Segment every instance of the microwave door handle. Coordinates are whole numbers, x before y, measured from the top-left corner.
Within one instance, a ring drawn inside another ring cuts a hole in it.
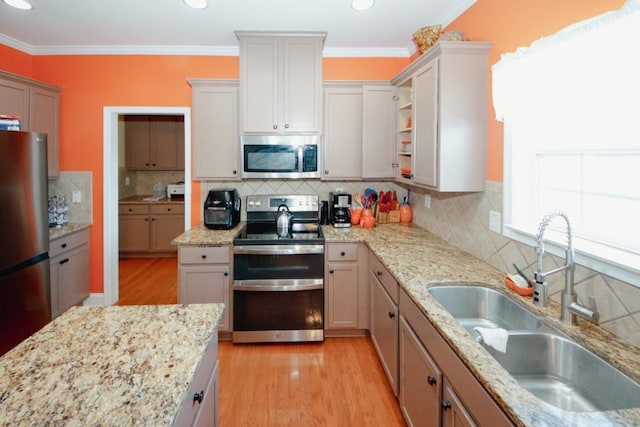
[[[298,151],[298,172],[302,173],[304,170],[304,147],[303,145],[299,145],[297,149]]]

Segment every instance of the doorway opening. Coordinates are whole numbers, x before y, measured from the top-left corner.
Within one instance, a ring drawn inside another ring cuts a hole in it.
[[[183,231],[189,228],[191,221],[190,209],[191,203],[191,149],[190,133],[191,125],[191,119],[190,108],[184,107],[105,107],[103,112],[104,118],[104,150],[103,211],[104,215],[103,246],[104,289],[103,298],[103,305],[112,305],[119,301],[119,219],[118,215],[119,189],[119,170],[121,149],[119,143],[122,133],[122,116],[129,115],[165,115],[182,116],[184,120],[184,182],[185,186],[184,207],[184,224]]]

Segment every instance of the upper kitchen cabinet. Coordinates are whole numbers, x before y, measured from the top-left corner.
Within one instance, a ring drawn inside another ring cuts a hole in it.
[[[47,134],[48,178],[56,178],[59,174],[59,100],[61,89],[57,87],[9,73],[0,72],[0,114],[20,116],[22,130]]]
[[[286,134],[293,133],[320,134],[322,125],[322,52],[326,33],[238,32],[235,33],[240,42],[240,125],[241,133],[268,134]]]
[[[238,109],[238,80],[229,80],[190,79],[189,82],[192,87],[193,141],[193,179],[239,179],[238,166],[239,162]]]
[[[388,85],[363,85],[363,115],[362,178],[394,178],[396,173],[395,164],[395,135],[394,131],[395,123],[395,114],[394,91],[393,87]]]
[[[488,94],[488,53],[492,44],[479,42],[439,42],[392,80],[397,90],[397,113],[396,142],[398,167],[397,176],[398,181],[441,192],[465,192],[484,191],[486,178]]]
[[[182,116],[164,115],[126,115],[125,120],[125,160],[126,168],[130,170],[184,170],[184,121]]]

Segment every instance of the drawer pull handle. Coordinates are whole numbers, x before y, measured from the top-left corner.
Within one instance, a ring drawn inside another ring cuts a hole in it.
[[[428,384],[432,386],[436,385],[437,384],[437,380],[436,378],[432,376],[428,376],[427,379]]]
[[[61,243],[61,246],[63,249],[67,247],[67,243],[63,243],[62,245]]]
[[[207,255],[206,254],[202,254],[201,257],[202,259],[206,259],[207,257]]]
[[[202,389],[202,391],[198,393],[194,393],[193,402],[195,402],[202,403],[204,395],[204,391]]]
[[[389,319],[390,318],[392,319],[395,318],[395,313],[393,312],[388,312]]]
[[[59,262],[60,265],[67,264],[65,263],[69,262],[69,258],[66,258],[60,261]]]

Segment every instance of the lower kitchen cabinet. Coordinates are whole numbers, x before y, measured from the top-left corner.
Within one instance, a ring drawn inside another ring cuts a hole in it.
[[[218,330],[226,332],[233,330],[230,323],[231,316],[230,291],[230,248],[226,246],[215,247],[181,246],[178,252],[179,271],[178,304],[205,303],[225,303],[225,310],[218,326]]]
[[[119,204],[119,251],[121,256],[157,256],[163,254],[175,254],[178,248],[170,243],[175,238],[184,232],[184,204],[175,202],[165,203],[143,204],[123,203]]]
[[[52,318],[56,318],[70,307],[81,304],[89,295],[89,229],[84,229],[50,241],[50,277]]]
[[[370,331],[372,341],[383,367],[394,395],[398,396],[398,379],[399,325],[398,296],[399,286],[375,255],[370,253],[369,259],[371,299],[371,326]]]
[[[325,330],[339,330],[352,329],[365,330],[369,328],[369,294],[366,277],[367,259],[368,248],[362,243],[332,243],[327,245],[326,256],[325,313]]]
[[[496,427],[513,425],[506,415],[431,323],[403,289],[399,296],[399,307],[401,315],[400,374],[400,402],[402,411],[408,425],[413,426],[489,426]]]
[[[180,427],[192,426],[203,427],[210,427],[218,425],[219,375],[219,363],[217,359],[218,349],[218,334],[214,333],[202,359],[197,367],[191,384],[184,398],[180,409],[173,426]]]

